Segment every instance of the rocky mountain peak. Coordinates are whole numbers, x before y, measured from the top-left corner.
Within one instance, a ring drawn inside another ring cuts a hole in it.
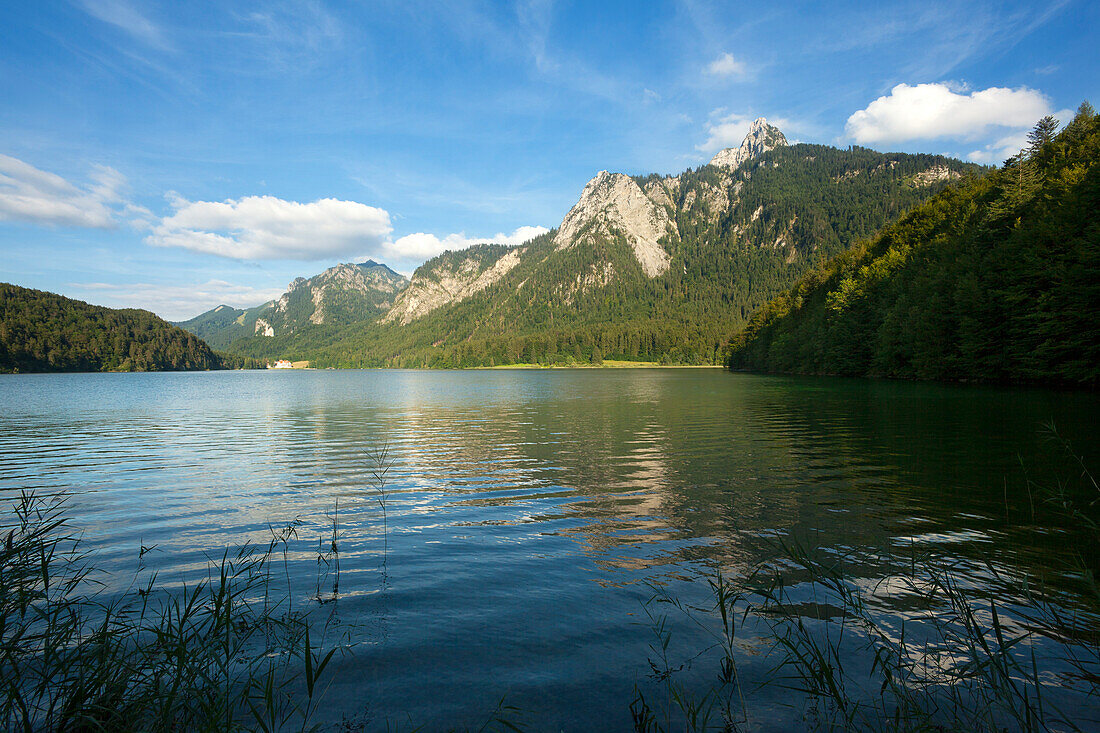
[[[768,124],[766,118],[760,117],[753,121],[747,134],[743,140],[739,148],[727,148],[720,151],[710,160],[710,165],[736,169],[744,163],[761,155],[766,152],[788,144],[786,138],[778,128]]]
[[[613,231],[622,234],[630,244],[641,267],[648,277],[655,277],[668,270],[670,257],[658,241],[668,233],[675,233],[676,226],[665,207],[654,201],[663,191],[654,189],[652,198],[631,176],[601,170],[585,187],[578,202],[564,218],[553,241],[558,250],[576,245],[586,237],[611,235]]]
[[[293,291],[304,288],[337,287],[361,292],[376,291],[394,293],[404,288],[407,284],[407,279],[383,264],[369,260],[360,264],[340,263],[310,278],[299,277],[289,284],[284,299]]]
[[[340,263],[310,278],[299,277],[290,283],[285,293],[273,303],[273,311],[265,311],[261,320],[257,321],[256,332],[266,335],[291,332],[307,323],[316,324],[329,323],[334,319],[344,321],[371,316],[390,307],[395,296],[408,286],[408,279],[382,264],[369,261],[361,264]]]

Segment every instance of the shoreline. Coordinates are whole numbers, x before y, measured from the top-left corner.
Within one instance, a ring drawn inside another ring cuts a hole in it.
[[[656,368],[689,369],[709,369],[713,368],[724,369],[724,365],[663,365],[657,362],[624,362],[606,361],[602,364],[576,364],[572,365],[558,364],[543,365],[537,364],[514,364],[490,366],[484,366],[463,368],[460,370],[493,370],[514,369],[518,370],[561,369],[633,369]]]
[[[214,373],[229,372],[287,372],[310,371],[462,371],[497,370],[551,370],[628,369],[727,369],[722,365],[665,365],[655,362],[622,362],[618,363],[564,365],[516,364],[468,367],[286,367],[279,368],[263,367],[220,369],[170,370],[130,370],[72,371],[68,370],[24,372],[18,371],[0,371],[0,375],[92,374]]]

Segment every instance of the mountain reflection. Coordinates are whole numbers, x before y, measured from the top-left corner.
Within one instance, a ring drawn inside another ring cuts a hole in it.
[[[629,686],[646,659],[648,639],[636,622],[650,582],[696,592],[680,580],[717,561],[731,576],[776,555],[778,537],[829,553],[853,583],[876,589],[875,600],[901,617],[913,600],[891,586],[892,564],[914,552],[941,555],[962,575],[996,591],[1024,573],[1044,573],[1053,588],[1070,535],[1038,532],[1017,520],[1027,508],[1021,463],[1034,475],[1050,475],[1058,466],[1039,429],[1052,418],[1081,455],[1096,455],[1093,422],[1100,398],[1091,394],[738,375],[716,370],[644,370],[156,374],[10,375],[0,385],[0,490],[9,495],[22,489],[71,492],[71,518],[97,556],[109,589],[127,588],[140,546],[157,546],[143,561],[167,584],[205,578],[209,558],[228,545],[269,542],[271,531],[299,519],[298,538],[287,546],[282,578],[305,600],[328,578],[318,558],[335,526],[341,557],[340,602],[326,607],[360,652],[342,661],[334,700],[400,700],[417,719],[433,720],[439,698],[456,710],[481,709],[481,680],[500,680],[536,707],[550,675],[563,695],[601,705],[629,699]],[[391,461],[384,498],[373,475],[377,450],[385,447]],[[815,600],[795,598],[790,610],[814,618],[831,612]],[[334,720],[349,710],[334,704]]]

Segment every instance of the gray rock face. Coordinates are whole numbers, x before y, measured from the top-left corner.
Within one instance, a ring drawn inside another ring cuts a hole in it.
[[[616,233],[623,235],[629,243],[644,273],[649,277],[656,277],[669,269],[670,256],[657,241],[668,234],[677,234],[676,224],[670,217],[667,210],[668,192],[664,187],[650,185],[649,195],[630,177],[623,174],[600,171],[586,186],[578,202],[566,215],[554,239],[555,247],[560,250],[573,246],[589,237],[609,237]]]
[[[680,177],[667,177],[643,181],[644,186],[625,174],[601,171],[586,184],[578,201],[565,216],[552,241],[556,250],[564,250],[582,243],[621,236],[627,241],[643,273],[652,279],[669,271],[671,258],[662,241],[679,239],[679,233],[675,216],[678,209],[691,210],[694,215],[712,218],[727,212],[734,204],[742,184],[726,174],[716,185],[706,184],[697,192],[692,190],[682,203]],[[408,324],[439,308],[465,299],[497,282],[520,263],[525,250],[522,246],[499,255],[475,248],[459,253],[452,253],[427,263],[415,273],[409,287],[399,294],[381,321]],[[761,118],[754,122],[740,148],[721,151],[710,163],[734,169],[746,161],[787,143],[784,134]],[[556,287],[562,302],[571,303],[578,294],[607,285],[617,275],[609,263],[597,263]]]
[[[445,305],[462,300],[488,287],[499,280],[519,263],[525,248],[521,247],[509,250],[494,261],[488,250],[476,246],[465,252],[452,253],[425,264],[415,273],[409,285],[396,299],[392,307],[380,321],[384,323],[395,321],[405,325]]]
[[[768,151],[788,144],[786,139],[782,132],[777,128],[768,124],[765,118],[761,117],[753,122],[748,133],[742,142],[739,148],[727,148],[720,151],[710,160],[710,165],[732,169],[736,169],[746,162],[763,154]]]
[[[633,178],[622,174],[600,171],[586,186],[578,202],[564,218],[553,241],[558,250],[574,246],[588,239],[622,235],[628,242],[645,275],[651,279],[668,271],[671,257],[660,242],[664,237],[677,238],[679,234],[675,218],[676,203],[680,188],[680,179],[671,177],[646,182],[644,190]],[[760,118],[754,121],[739,148],[722,150],[711,160],[711,164],[733,170],[765,152],[787,144],[786,138],[781,131]],[[715,216],[728,210],[739,190],[727,176],[716,186],[707,185],[699,194],[692,190],[681,205],[686,210],[697,208],[700,215]]]
[[[919,187],[922,186],[929,186],[940,181],[949,181],[961,178],[962,174],[957,171],[952,170],[945,165],[940,164],[929,168],[919,173],[913,178],[912,185]]]

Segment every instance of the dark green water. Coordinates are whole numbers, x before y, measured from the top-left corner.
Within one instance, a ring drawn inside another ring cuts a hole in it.
[[[504,694],[537,730],[620,729],[627,726],[633,684],[646,685],[651,632],[641,623],[648,580],[696,601],[704,595],[694,576],[715,559],[734,573],[769,553],[763,538],[779,533],[824,548],[886,549],[914,544],[956,559],[961,572],[992,562],[1009,576],[1040,575],[1073,600],[1074,585],[1062,577],[1071,551],[1096,559],[1074,534],[1034,529],[1024,474],[1050,482],[1068,469],[1042,429],[1051,420],[1087,461],[1098,455],[1096,394],[847,380],[761,377],[706,370],[264,372],[164,374],[7,375],[0,377],[0,491],[72,491],[72,516],[120,587],[126,584],[140,545],[157,545],[151,561],[163,578],[178,582],[203,574],[207,556],[227,544],[267,539],[269,526],[303,518],[303,545],[291,558],[291,571],[303,603],[316,587],[316,540],[339,499],[342,575],[336,623],[355,653],[337,660],[325,713],[330,720],[356,715],[383,729],[387,719],[436,727],[479,723]],[[371,452],[385,444],[394,460],[388,491],[388,556],[382,573],[382,520],[369,474]],[[793,719],[782,694],[765,689],[750,695],[750,723],[760,729],[785,729]],[[742,674],[759,682],[770,666],[765,654],[748,643]]]

